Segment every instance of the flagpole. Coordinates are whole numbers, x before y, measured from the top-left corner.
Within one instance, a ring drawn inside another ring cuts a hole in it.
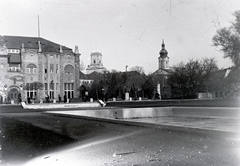
[[[38,17],[38,37],[40,37],[40,27],[39,14]]]

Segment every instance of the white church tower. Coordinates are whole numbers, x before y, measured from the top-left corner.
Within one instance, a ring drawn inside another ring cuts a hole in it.
[[[162,42],[162,48],[160,52],[159,53],[160,55],[158,59],[159,62],[157,63],[159,63],[158,68],[158,70],[167,69],[169,69],[169,59],[167,50],[165,48],[164,39]]]
[[[99,52],[93,52],[95,53],[91,53],[91,61],[90,66],[89,64],[86,70],[86,73],[89,74],[90,74],[95,71],[99,73],[104,73],[105,70],[106,72],[106,68],[103,66],[102,61],[102,54]]]

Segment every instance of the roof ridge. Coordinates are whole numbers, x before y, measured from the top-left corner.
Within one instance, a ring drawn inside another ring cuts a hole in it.
[[[62,46],[64,50],[73,50],[70,48],[65,46],[52,41],[44,38],[42,37],[37,37],[21,36],[16,36],[6,35],[2,35],[1,38],[0,44],[1,42],[6,44],[9,43],[8,45],[10,45],[10,49],[12,46],[12,48],[16,47],[20,48],[22,43],[26,44],[25,47],[26,47],[30,46],[30,48],[32,47],[36,47],[39,45],[35,42],[41,41],[40,42],[46,45],[55,45],[53,46],[57,47],[61,45]]]

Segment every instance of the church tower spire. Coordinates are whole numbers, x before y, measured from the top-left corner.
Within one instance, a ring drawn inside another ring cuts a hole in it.
[[[165,49],[164,39],[162,39],[162,49]]]
[[[167,57],[168,53],[166,49],[165,50],[165,46],[164,39],[162,41],[162,48],[160,52],[159,51],[160,57],[165,58]]]

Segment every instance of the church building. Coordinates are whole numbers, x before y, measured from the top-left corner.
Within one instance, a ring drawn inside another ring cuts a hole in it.
[[[163,98],[170,98],[171,95],[170,88],[167,83],[168,76],[174,71],[174,68],[170,66],[169,65],[169,60],[168,51],[166,50],[164,40],[162,42],[162,48],[159,53],[160,56],[158,58],[158,68],[152,75],[154,80],[159,83],[158,87],[157,88],[160,93],[162,99]]]
[[[77,45],[74,52],[69,48],[45,39],[40,37],[7,36],[0,36],[0,70],[1,74],[0,79],[0,103],[10,102],[17,103],[21,100],[26,101],[29,99],[36,101],[44,100],[47,95],[52,100],[57,99],[59,94],[63,98],[64,94],[69,98],[74,98],[79,96],[77,88],[79,87],[79,58],[80,56]]]

